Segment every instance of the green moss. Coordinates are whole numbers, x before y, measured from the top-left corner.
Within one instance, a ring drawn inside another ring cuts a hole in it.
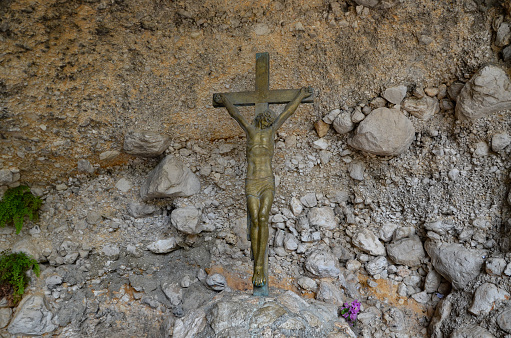
[[[22,297],[26,286],[30,280],[26,273],[29,269],[32,269],[38,277],[40,273],[40,267],[36,260],[30,257],[23,252],[13,253],[8,253],[4,251],[0,256],[0,284],[9,284],[13,289],[13,300],[16,304]]]
[[[29,187],[25,186],[17,186],[19,187],[8,189],[5,193],[3,198],[0,202],[0,227],[4,227],[6,224],[13,223],[16,229],[17,234],[21,231],[25,216],[29,216],[30,220],[35,220],[39,217],[37,212],[41,206],[42,200],[31,193]]]

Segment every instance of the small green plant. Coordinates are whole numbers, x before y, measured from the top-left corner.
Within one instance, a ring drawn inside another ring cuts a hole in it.
[[[4,227],[7,223],[13,223],[16,229],[17,234],[21,231],[25,216],[28,216],[32,220],[37,220],[38,216],[38,211],[41,206],[42,202],[40,198],[35,196],[30,192],[30,188],[26,186],[19,186],[17,187],[8,189],[5,193],[3,198],[0,202],[0,227]]]
[[[18,303],[25,291],[25,286],[29,283],[29,278],[25,273],[31,268],[35,273],[39,278],[40,268],[36,260],[30,257],[23,252],[13,253],[8,253],[4,251],[0,256],[0,285],[8,285],[13,288],[12,296],[12,300],[14,304]],[[5,288],[0,288],[0,290],[5,290]],[[6,297],[10,295],[2,295]]]

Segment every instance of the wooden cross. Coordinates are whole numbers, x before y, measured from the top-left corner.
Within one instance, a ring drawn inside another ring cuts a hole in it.
[[[286,104],[291,101],[298,93],[300,89],[291,89],[269,90],[269,55],[268,51],[263,53],[256,53],[256,72],[255,91],[221,93],[231,101],[234,105],[241,106],[250,106],[255,105],[255,116],[267,110],[270,104]],[[301,101],[303,103],[313,103],[313,96],[311,96]],[[213,102],[213,107],[224,107],[214,102]]]

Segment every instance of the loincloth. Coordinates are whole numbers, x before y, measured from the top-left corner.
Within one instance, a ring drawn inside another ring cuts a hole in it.
[[[259,199],[263,193],[269,190],[274,194],[275,188],[275,180],[273,176],[269,177],[263,178],[247,178],[245,181],[246,185],[245,188],[246,196],[253,196]]]

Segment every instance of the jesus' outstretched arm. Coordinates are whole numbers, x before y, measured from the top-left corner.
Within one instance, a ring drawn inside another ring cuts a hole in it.
[[[248,129],[250,128],[250,125],[246,119],[241,115],[239,111],[225,95],[221,94],[214,94],[213,98],[216,103],[224,105],[228,111],[232,118],[234,118],[239,124],[246,133],[248,133]]]
[[[304,87],[300,89],[300,90],[293,100],[288,103],[281,114],[277,118],[273,124],[274,130],[277,130],[296,110],[303,99],[308,97],[314,93],[312,87]]]

